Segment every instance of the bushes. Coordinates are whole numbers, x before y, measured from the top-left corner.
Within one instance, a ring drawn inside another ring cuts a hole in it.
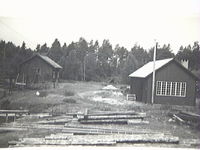
[[[40,92],[39,97],[46,97],[48,95],[47,91],[40,91],[39,94]]]
[[[72,98],[66,98],[62,100],[65,102],[68,103],[76,103],[76,100]]]
[[[5,109],[6,110],[10,108],[10,102],[7,98],[7,100],[3,101],[0,106],[1,109]]]
[[[76,94],[72,91],[66,90],[64,92],[64,96],[68,97],[62,100],[65,102],[68,103],[76,103],[76,100],[72,97]]]
[[[67,89],[64,93],[65,96],[74,96],[76,94],[72,91],[67,91]]]

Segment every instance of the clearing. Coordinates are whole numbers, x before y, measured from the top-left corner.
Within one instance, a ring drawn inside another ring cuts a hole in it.
[[[154,144],[154,146],[179,147],[198,147],[198,145],[189,143],[192,141],[199,141],[199,130],[193,127],[172,121],[168,114],[174,111],[181,110],[193,112],[198,112],[200,108],[194,107],[178,106],[160,105],[156,104],[152,105],[140,103],[133,101],[127,101],[125,96],[118,91],[102,90],[102,88],[106,86],[106,83],[94,82],[63,81],[57,88],[51,88],[40,90],[32,90],[14,91],[12,95],[6,97],[1,99],[1,103],[8,101],[8,109],[26,110],[30,110],[30,115],[18,118],[14,123],[10,118],[9,123],[4,124],[5,120],[1,119],[1,127],[2,129],[0,133],[0,147],[9,147],[8,141],[16,141],[22,138],[29,138],[29,137],[37,139],[54,134],[58,134],[62,132],[66,120],[70,120],[65,114],[70,114],[85,113],[87,109],[90,112],[121,112],[132,111],[140,113],[146,113],[145,121],[150,122],[147,124],[125,124],[121,125],[115,124],[107,124],[93,125],[93,127],[112,128],[123,130],[129,129],[133,131],[137,131],[165,133],[178,137],[180,142],[176,145],[172,144]],[[9,131],[3,131],[4,126],[12,128],[21,126],[26,127],[32,126],[33,130],[16,130],[8,132]],[[33,126],[37,123],[41,123],[43,122],[47,123],[47,125],[43,126],[40,129]],[[119,89],[120,89],[121,85],[113,85]],[[38,96],[36,95],[37,91],[41,94]],[[49,124],[53,124],[53,126],[48,126]]]

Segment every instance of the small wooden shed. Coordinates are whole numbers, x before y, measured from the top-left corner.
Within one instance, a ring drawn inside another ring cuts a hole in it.
[[[35,54],[35,55],[21,63],[19,69],[19,75],[18,75],[21,80],[25,83],[36,83],[46,81],[51,81],[56,82],[59,78],[59,72],[62,68],[62,67],[47,56],[44,56],[39,54]]]
[[[159,60],[155,61],[155,80],[154,103],[162,104],[183,105],[195,105],[196,99],[196,81],[199,79],[181,64],[174,59],[170,58],[171,59],[167,59]],[[129,75],[130,79],[130,90],[131,94],[135,94],[136,96],[136,100],[142,102],[147,103],[151,103],[152,91],[152,86],[153,66],[153,62],[149,62],[131,74]]]

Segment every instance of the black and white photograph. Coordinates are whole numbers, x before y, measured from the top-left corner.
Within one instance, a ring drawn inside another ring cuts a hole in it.
[[[200,0],[0,0],[0,149],[69,149],[78,149],[82,150],[93,149],[142,149],[146,150],[157,149],[200,149]]]

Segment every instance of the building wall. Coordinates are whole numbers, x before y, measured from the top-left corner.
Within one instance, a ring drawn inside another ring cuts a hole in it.
[[[29,82],[33,82],[35,78],[37,70],[38,68],[39,70],[39,76],[38,80],[39,82],[43,81],[50,80],[52,79],[53,69],[52,67],[43,60],[40,58],[36,56],[37,57],[35,57],[29,61],[28,61],[23,64],[22,65],[20,69],[20,73],[22,76],[23,72],[25,77],[28,81]]]
[[[143,101],[142,96],[143,98],[143,89],[144,79],[140,78],[131,78],[130,82],[131,80],[131,87],[130,88],[131,94],[136,94],[136,100],[139,101]]]
[[[167,96],[160,96],[156,95],[156,83],[155,86],[154,101],[155,103],[164,104],[184,105],[195,105],[196,97],[196,82],[194,78],[193,78],[175,63],[173,61],[161,69],[156,72],[156,81],[162,81],[181,82],[186,82],[186,97]],[[148,87],[147,100],[150,104],[151,100],[151,94],[152,86],[151,88],[152,79],[152,75],[147,78]]]

